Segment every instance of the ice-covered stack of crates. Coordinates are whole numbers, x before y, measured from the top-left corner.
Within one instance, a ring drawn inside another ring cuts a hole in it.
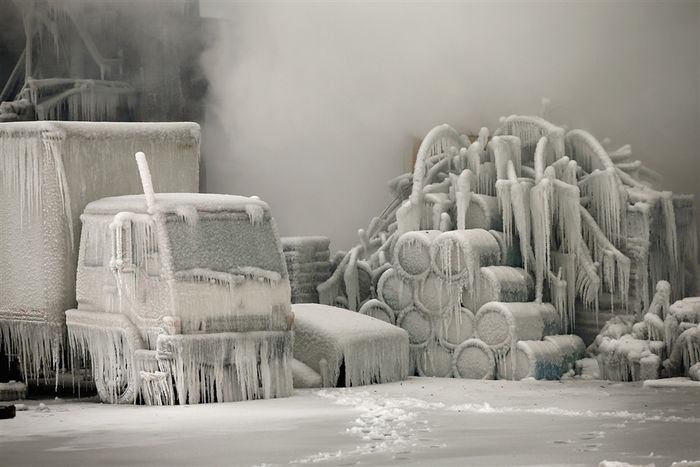
[[[328,279],[331,273],[330,250],[329,251],[330,239],[322,236],[304,236],[302,237],[282,237],[282,245],[287,267],[292,294],[292,303],[318,303],[318,294],[316,287]]]

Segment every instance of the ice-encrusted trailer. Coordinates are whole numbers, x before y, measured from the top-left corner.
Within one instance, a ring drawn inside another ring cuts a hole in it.
[[[88,203],[102,197],[141,193],[141,183],[132,155],[138,150],[146,151],[154,173],[154,185],[159,191],[178,192],[198,191],[200,127],[195,123],[113,123],[36,121],[17,123],[0,123],[0,344],[8,355],[17,356],[26,379],[48,374],[60,364],[65,325],[65,310],[75,306],[75,278],[80,232],[79,216]]]
[[[81,217],[83,224],[77,273],[76,289],[78,308],[66,312],[70,348],[73,354],[91,360],[93,375],[101,400],[111,402],[132,402],[140,392],[147,404],[191,403],[240,400],[289,396],[292,391],[292,315],[289,282],[277,228],[266,203],[254,197],[190,193],[153,194],[144,153],[137,155],[146,195],[110,197],[90,203]]]

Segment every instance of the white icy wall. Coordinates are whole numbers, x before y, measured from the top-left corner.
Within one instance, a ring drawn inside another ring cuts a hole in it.
[[[201,0],[201,16],[227,18],[219,43],[204,56],[211,92],[203,137],[203,190],[261,196],[269,203],[284,235],[328,235],[333,241],[332,249],[347,248],[358,241],[354,233],[384,208],[389,199],[385,181],[407,170],[419,139],[435,125],[446,121],[464,132],[477,132],[482,124],[494,128],[502,114],[539,112],[541,96],[552,100],[548,120],[591,131],[600,139],[611,137],[613,149],[630,142],[636,157],[666,176],[665,188],[700,195],[700,5],[696,2],[541,3],[397,2],[249,2]]]

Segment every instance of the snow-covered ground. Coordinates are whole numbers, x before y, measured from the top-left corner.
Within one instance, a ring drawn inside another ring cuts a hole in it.
[[[603,381],[485,381],[435,378],[412,378],[403,382],[346,389],[296,390],[293,397],[283,399],[167,407],[105,405],[89,400],[33,400],[12,420],[0,420],[0,466],[40,465],[212,465],[259,466],[316,464],[321,465],[493,465],[596,465],[603,460],[664,467],[681,460],[700,460],[700,387],[650,388],[638,383],[611,383]]]

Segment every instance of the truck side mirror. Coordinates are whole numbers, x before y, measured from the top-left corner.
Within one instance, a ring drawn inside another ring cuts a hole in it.
[[[112,249],[110,261],[110,269],[114,272],[125,273],[134,271],[133,260],[133,254],[131,242],[131,222],[129,213],[122,212],[115,215],[113,222],[110,224],[111,240],[111,245]]]

